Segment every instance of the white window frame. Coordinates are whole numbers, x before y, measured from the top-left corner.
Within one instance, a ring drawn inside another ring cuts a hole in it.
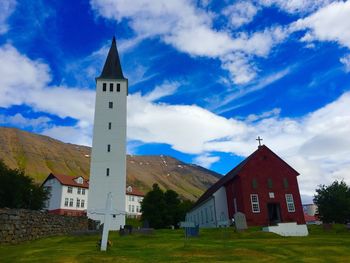
[[[82,188],[82,193],[80,194],[85,195],[85,190],[86,189]]]
[[[69,207],[73,207],[74,201],[74,199],[72,198],[70,198],[69,203]]]
[[[67,193],[72,193],[73,191],[73,187],[72,186],[68,186],[67,189]]]
[[[76,200],[76,207],[79,208],[80,208],[80,200],[78,197]]]
[[[69,203],[69,198],[65,198],[64,206],[67,207],[68,207]]]
[[[82,198],[80,205],[81,208],[84,208],[85,204],[85,200],[83,199]]]
[[[251,202],[251,206],[253,214],[254,213],[260,213],[260,209],[259,200],[258,194],[251,194],[250,196]],[[256,200],[253,200],[253,198],[255,199],[256,197]]]
[[[77,189],[77,194],[80,195],[81,193],[81,188],[79,186]]]
[[[295,206],[293,196],[293,194],[285,194],[287,208],[288,212],[293,213],[291,212],[295,212]]]

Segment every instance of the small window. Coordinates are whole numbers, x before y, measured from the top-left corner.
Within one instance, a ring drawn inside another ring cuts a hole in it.
[[[257,179],[255,177],[252,182],[252,187],[253,189],[257,189],[258,185]]]
[[[70,186],[68,186],[67,191],[67,193],[72,193],[73,192],[73,188]]]
[[[81,205],[81,208],[84,208],[85,204],[85,200],[83,198],[81,201],[80,207]]]
[[[110,169],[108,167],[106,170],[106,176],[109,176],[110,174]]]
[[[134,205],[132,205],[131,209],[132,207],[132,212],[136,211],[134,209]]]
[[[273,183],[271,178],[268,178],[267,185],[268,183],[268,188],[270,188],[270,190],[273,186]]]
[[[260,213],[260,208],[259,203],[258,194],[252,194],[250,195],[251,199],[252,211],[254,213]]]
[[[67,198],[65,198],[64,206],[67,207],[68,207],[69,199]]]
[[[288,180],[289,179],[285,178],[283,180],[283,185],[286,190],[289,186]]]
[[[109,102],[109,108],[112,109],[113,107],[113,102]]]
[[[134,196],[131,196],[131,201],[134,201]]]
[[[80,195],[81,193],[81,188],[78,188],[77,190],[77,194]]]
[[[113,83],[110,83],[110,92],[113,92]]]
[[[130,204],[128,208],[130,209],[128,209],[130,213],[131,211],[131,206]]]
[[[109,143],[107,146],[107,152],[110,152],[111,150],[111,145]]]
[[[107,84],[105,83],[103,83],[103,90],[102,88],[103,92],[107,92],[106,91]]]
[[[117,83],[117,92],[120,92],[120,83]]]
[[[110,121],[108,124],[108,128],[110,131],[112,127],[112,123]]]
[[[76,207],[79,208],[80,206],[80,200],[81,199],[77,198],[76,203]]]
[[[85,195],[85,189],[82,189],[82,195]],[[83,200],[82,199],[82,201],[83,201]]]
[[[295,207],[294,203],[293,196],[292,194],[287,194],[285,195],[286,201],[288,212],[295,212]]]
[[[70,198],[69,205],[69,207],[73,207],[73,200],[74,202],[73,198]]]

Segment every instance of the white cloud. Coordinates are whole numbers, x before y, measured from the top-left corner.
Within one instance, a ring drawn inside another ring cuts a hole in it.
[[[0,100],[0,107],[6,107],[24,104],[31,106],[37,111],[43,111],[57,115],[63,118],[70,117],[86,121],[92,122],[94,105],[94,91],[85,89],[73,88],[62,86],[50,86],[51,77],[49,67],[41,61],[36,60],[32,60],[18,52],[13,46],[7,44],[0,47]]]
[[[245,121],[252,122],[262,119],[273,117],[279,116],[281,109],[279,108],[275,108],[271,110],[257,115],[258,114],[249,114]]]
[[[305,14],[306,13],[312,12],[334,1],[330,0],[278,0],[259,0],[258,2],[263,6],[275,6],[284,11],[292,14],[297,13]]]
[[[220,159],[220,157],[216,156],[211,156],[211,155],[206,153],[206,154],[201,155],[197,156],[193,161],[195,161],[193,162],[201,166],[206,168],[210,168],[212,164],[219,161]]]
[[[4,115],[0,115],[0,124],[12,125],[21,128],[25,128],[30,127],[35,129],[36,130],[40,130],[40,129],[48,127],[49,123],[50,121],[51,123],[51,119],[47,117],[29,118],[24,117],[22,114],[18,113],[12,116]]]
[[[324,41],[331,41],[336,42],[341,45],[350,48],[350,34],[349,30],[350,24],[350,1],[343,2],[341,1],[339,2],[335,2],[318,10],[318,11],[303,19],[301,19],[294,23],[291,27],[294,30],[308,30],[302,39],[302,40],[306,42],[310,42],[315,40]]]
[[[340,58],[340,62],[344,65],[344,68],[345,72],[349,73],[350,71],[350,54],[345,55],[344,57]]]
[[[3,34],[7,32],[9,28],[8,23],[7,25],[7,20],[11,15],[14,11],[16,6],[16,1],[14,0],[3,0],[1,1],[0,2],[0,11],[1,9],[0,16],[0,34]]]
[[[196,6],[193,1],[177,0],[179,1],[155,0],[137,0],[133,1],[121,0],[90,0],[91,7],[97,14],[108,19],[120,21],[124,19],[128,19],[129,24],[136,34],[135,39],[141,40],[147,37],[149,38],[156,37],[180,51],[188,54],[192,56],[197,56],[215,58],[221,60],[223,68],[230,71],[232,81],[237,84],[247,83],[256,76],[257,70],[253,62],[254,56],[266,57],[272,48],[285,39],[287,32],[282,26],[276,26],[249,34],[242,32],[233,37],[230,32],[214,28],[213,23],[214,15],[202,8]],[[253,6],[251,4],[248,11],[251,12],[244,17],[253,16]],[[239,58],[238,62],[230,58],[232,57]],[[241,5],[248,6],[241,1]],[[241,9],[237,6],[236,11]],[[236,69],[240,69],[238,74]],[[237,17],[232,14],[232,17]]]
[[[238,28],[243,25],[247,24],[252,21],[254,17],[257,13],[258,12],[258,8],[252,3],[248,1],[240,1],[235,3],[224,8],[223,13],[226,17],[227,16],[231,26],[234,28]]]
[[[161,98],[172,95],[175,93],[180,84],[179,82],[166,82],[159,86],[156,86],[153,90],[144,96],[145,99],[149,101],[156,101]]]

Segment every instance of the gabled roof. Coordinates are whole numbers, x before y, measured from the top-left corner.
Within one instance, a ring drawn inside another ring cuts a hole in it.
[[[122,69],[116,44],[116,40],[114,36],[112,42],[112,43],[110,48],[101,74],[97,79],[125,79],[123,75]]]
[[[283,162],[298,175],[300,174],[270,149],[267,146],[263,145],[259,146],[257,150],[255,151],[224,176],[207,190],[196,202],[191,210],[192,210],[199,205],[207,200],[218,190],[227,183],[237,176],[244,167],[248,162],[250,160],[255,156],[261,153],[262,151],[267,150]]]
[[[143,197],[145,196],[140,190],[133,186],[128,186],[126,189],[126,194],[131,195]],[[131,191],[129,191],[130,189],[131,187]]]
[[[72,186],[84,188],[88,188],[89,187],[88,180],[85,178],[81,176],[79,176],[75,177],[61,174],[56,174],[50,173],[48,177],[45,180],[42,185],[44,185],[46,181],[55,178],[63,185],[68,186]],[[76,182],[76,179],[80,177],[84,178],[83,179],[83,184],[80,184]]]

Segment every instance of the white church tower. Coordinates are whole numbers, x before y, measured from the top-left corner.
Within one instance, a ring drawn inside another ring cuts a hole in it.
[[[128,81],[123,75],[116,44],[114,36],[111,46],[101,74],[96,80],[96,97],[94,121],[93,138],[89,187],[88,212],[88,217],[104,223],[104,215],[90,212],[105,209],[108,192],[112,194],[112,208],[120,212],[113,216],[111,220],[111,230],[119,230],[120,226],[125,226],[125,200],[126,178],[126,107],[128,91]]]

